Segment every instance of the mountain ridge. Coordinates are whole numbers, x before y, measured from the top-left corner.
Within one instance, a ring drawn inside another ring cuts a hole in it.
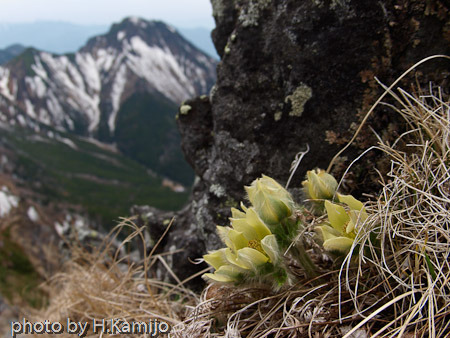
[[[32,48],[0,67],[0,95],[15,104],[27,113],[17,123],[22,124],[25,119],[32,128],[34,124],[30,120],[73,131],[79,127],[89,134],[94,134],[98,129],[100,123],[107,121],[107,130],[110,134],[115,128],[115,119],[121,103],[134,91],[158,92],[177,104],[190,97],[207,93],[214,82],[216,61],[199,50],[176,32],[174,28],[158,21],[147,21],[135,18],[127,18],[118,24],[114,24],[108,33],[91,38],[78,52],[71,54],[57,55]],[[10,113],[0,101],[0,119],[6,120],[5,115],[11,118],[19,118],[17,112]],[[61,116],[63,110],[66,116]]]
[[[14,44],[18,43],[25,46],[29,46],[52,53],[60,54],[73,53],[77,51],[93,36],[104,34],[109,30],[110,25],[91,25],[79,24],[61,21],[38,21],[29,23],[4,23],[0,25],[0,49],[5,49]],[[218,59],[218,55],[214,47],[210,34],[212,28],[198,27],[181,27],[175,26],[178,32],[192,43],[210,56]]]
[[[2,49],[0,49],[0,65],[1,65],[7,62],[20,54],[27,48],[20,44],[14,44]]]
[[[113,25],[108,33],[91,38],[78,52],[61,55],[54,54],[30,48],[0,67],[0,123],[26,127],[37,132],[51,128],[81,136],[94,138],[100,141],[116,145],[118,149],[164,176],[180,183],[190,185],[193,178],[192,170],[185,164],[179,164],[183,157],[179,145],[179,136],[176,132],[175,117],[178,105],[188,98],[208,93],[215,80],[215,69],[217,61],[203,53],[183,37],[171,26],[159,21],[148,21],[136,18],[126,18],[121,22]],[[139,97],[140,103],[132,108],[122,109],[122,105],[132,97]],[[117,120],[129,122],[120,126],[120,134],[117,134]],[[119,114],[131,114],[135,120],[119,116]],[[130,132],[138,125],[139,134]],[[158,115],[163,106],[164,117]],[[163,136],[159,130],[165,130],[168,134]],[[154,139],[153,134],[160,135],[160,139]],[[133,136],[131,141],[123,135]],[[178,170],[170,169],[175,164]],[[152,151],[146,151],[150,146]]]

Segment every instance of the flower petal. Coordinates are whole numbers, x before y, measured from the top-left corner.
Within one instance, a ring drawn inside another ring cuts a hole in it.
[[[334,228],[342,234],[345,233],[345,228],[350,219],[347,213],[343,207],[339,205],[326,200],[325,202],[325,206],[330,224]]]
[[[332,227],[328,225],[322,225],[316,227],[320,232],[320,234],[322,235],[322,239],[325,243],[326,240],[342,236],[342,234]]]
[[[220,226],[216,226],[216,230],[221,240],[225,245],[226,243],[226,242],[228,238],[228,233],[231,228],[230,227]]]
[[[204,276],[202,277],[219,282],[228,283],[237,281],[235,279],[227,275],[214,273],[206,273],[202,275]]]
[[[217,270],[218,269],[222,266],[226,264],[228,264],[225,254],[226,248],[223,248],[210,253],[203,256],[205,262],[212,266],[213,268]]]
[[[247,248],[240,249],[237,254],[239,261],[249,268],[250,269],[255,270],[261,265],[269,261],[269,257],[257,250],[252,248],[246,247]]]
[[[232,216],[232,218],[236,219],[239,218],[245,218],[245,212],[240,211],[240,210],[235,208],[231,208]]]
[[[330,239],[326,240],[323,244],[325,250],[330,251],[338,251],[343,253],[347,253],[351,247],[353,243],[353,239],[346,237],[337,237]]]
[[[247,261],[245,261],[241,260],[239,256],[235,253],[233,252],[229,249],[228,248],[225,252],[225,256],[227,260],[227,264],[230,265],[230,264],[237,267],[245,270],[249,270],[252,269],[252,265],[251,264],[249,265]]]
[[[230,218],[231,224],[233,228],[234,229],[239,232],[243,234],[243,235],[248,241],[258,239],[258,234],[254,228],[254,227],[248,224],[247,219],[238,218],[234,219],[235,218]]]
[[[280,252],[277,241],[275,235],[268,235],[261,240],[261,246],[265,253],[269,256],[270,260],[271,263],[275,264],[279,261]]]
[[[346,232],[349,233],[353,232],[357,228],[358,224],[360,225],[364,223],[368,216],[364,209],[360,210],[362,211],[352,210],[348,212],[350,219],[346,228]]]
[[[231,249],[235,252],[240,249],[247,246],[248,242],[242,233],[237,231],[236,230],[229,227],[217,226],[217,231],[223,243],[225,244]]]
[[[245,237],[242,232],[239,232],[233,229],[231,229],[228,233],[229,243],[226,244],[236,252],[238,250],[247,246],[248,246],[248,241]]]
[[[343,195],[338,193],[337,195],[339,200],[339,202],[344,203],[350,207],[350,209],[359,211],[363,209],[363,203],[355,198],[351,195]]]
[[[257,238],[251,238],[254,239],[260,240],[263,238],[268,235],[272,234],[268,227],[265,224],[261,219],[256,212],[254,208],[248,208],[246,215],[247,215],[247,220],[248,224],[252,227],[257,235]]]
[[[204,277],[220,282],[235,282],[237,281],[239,276],[242,272],[242,270],[238,268],[234,267],[230,265],[226,265],[222,266],[212,274],[211,273],[207,273],[203,275]]]

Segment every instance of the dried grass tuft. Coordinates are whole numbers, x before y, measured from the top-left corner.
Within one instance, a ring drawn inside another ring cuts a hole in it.
[[[157,280],[148,278],[150,269],[155,262],[164,260],[164,255],[150,255],[138,264],[132,262],[126,252],[127,243],[136,238],[141,238],[145,248],[145,243],[142,232],[144,228],[139,228],[129,219],[123,219],[106,239],[103,246],[93,251],[77,246],[71,248],[72,258],[65,264],[64,269],[53,277],[45,287],[49,294],[49,304],[47,308],[39,312],[32,313],[27,319],[32,322],[41,322],[45,321],[65,323],[69,317],[71,321],[91,323],[89,333],[86,337],[98,337],[100,333],[94,334],[92,324],[94,319],[98,322],[102,320],[119,319],[128,322],[148,322],[155,319],[166,322],[172,327],[180,322],[185,316],[189,306],[198,303],[198,297],[191,291],[180,285],[174,285]],[[131,234],[117,246],[117,238],[118,234],[125,231]],[[63,332],[59,337],[74,337],[71,333]],[[148,335],[130,334],[129,337],[147,337]],[[120,334],[121,337],[127,337],[127,334]]]
[[[400,107],[394,109],[403,116],[410,129],[400,136],[393,145],[380,143],[378,148],[384,151],[391,159],[391,167],[387,181],[382,181],[382,191],[377,200],[368,206],[371,216],[359,238],[359,272],[355,277],[345,269],[347,287],[351,291],[352,299],[359,314],[365,318],[363,322],[378,322],[382,327],[372,333],[374,337],[401,337],[407,332],[414,332],[415,337],[444,337],[450,333],[450,261],[450,106],[449,101],[440,88],[434,88],[430,86],[428,94],[418,92],[415,96],[399,88],[398,93],[390,92]],[[370,288],[379,293],[377,302],[369,307],[362,293]],[[371,283],[360,278],[368,272],[362,269],[370,265],[370,276],[374,277]],[[373,247],[370,234],[377,234],[380,248]],[[362,248],[370,248],[370,252],[366,254]]]

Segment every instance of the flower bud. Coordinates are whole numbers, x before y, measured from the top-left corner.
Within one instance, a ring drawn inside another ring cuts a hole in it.
[[[294,203],[289,192],[273,179],[262,174],[262,178],[257,179],[249,186],[245,187],[250,201],[261,219],[267,224],[272,225],[280,223],[280,221],[293,214]]]
[[[302,184],[307,195],[311,199],[332,199],[336,191],[338,184],[335,178],[331,175],[320,169],[316,169],[307,172],[307,180],[303,181]]]

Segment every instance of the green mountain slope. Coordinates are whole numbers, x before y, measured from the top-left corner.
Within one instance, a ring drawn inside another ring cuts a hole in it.
[[[119,217],[128,215],[130,207],[135,204],[142,204],[151,205],[164,210],[172,210],[179,209],[187,201],[187,193],[177,193],[167,188],[162,186],[162,180],[142,165],[117,152],[93,142],[70,135],[52,131],[45,134],[41,133],[37,134],[27,130],[15,128],[1,131],[3,143],[15,153],[17,157],[15,161],[17,176],[21,178],[22,184],[42,195],[44,200],[54,200],[81,206],[93,217],[102,222],[106,227]]]
[[[161,95],[145,93],[136,93],[126,100],[122,105],[118,113],[115,135],[115,141],[122,152],[157,172],[162,174],[186,186],[190,186],[194,178],[194,172],[184,159],[180,145],[180,137],[175,124],[175,117],[178,107],[172,102]]]

